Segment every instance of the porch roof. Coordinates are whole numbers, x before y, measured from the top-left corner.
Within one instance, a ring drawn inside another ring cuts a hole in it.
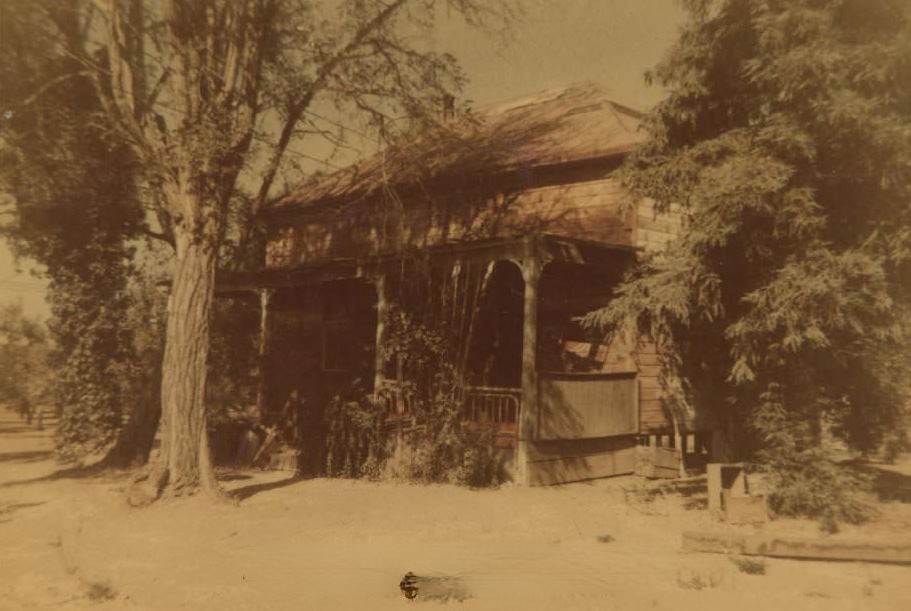
[[[217,275],[216,292],[222,296],[262,289],[313,285],[328,281],[370,277],[385,266],[401,260],[409,255],[424,254],[440,261],[451,260],[486,262],[502,260],[520,261],[529,257],[535,257],[544,264],[556,261],[606,267],[620,252],[631,256],[642,249],[623,244],[612,244],[549,234],[534,235],[461,242],[451,242],[430,247],[414,253],[405,252],[379,255],[359,259],[355,258],[337,259],[290,268],[266,268],[252,272],[224,272]]]

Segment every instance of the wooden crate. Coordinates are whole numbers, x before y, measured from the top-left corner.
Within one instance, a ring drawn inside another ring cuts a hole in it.
[[[648,478],[665,478],[670,479],[679,477],[680,473],[681,456],[679,450],[674,448],[646,446],[636,446],[636,474]]]

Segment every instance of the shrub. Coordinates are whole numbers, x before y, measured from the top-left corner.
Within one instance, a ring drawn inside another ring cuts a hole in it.
[[[329,403],[325,411],[326,437],[326,473],[331,477],[362,477],[377,478],[388,455],[387,448],[382,429],[382,412],[371,396],[362,392],[356,384],[347,394],[334,397]]]
[[[12,305],[0,306],[0,403],[5,403],[31,422],[32,414],[46,399],[46,385],[49,374],[47,361],[49,346],[46,332],[42,324],[26,316],[21,305]]]
[[[404,473],[407,478],[416,481],[449,483],[472,486],[485,486],[499,483],[499,469],[490,431],[483,429],[470,429],[463,426],[461,393],[455,383],[451,368],[444,366],[434,377],[433,385],[435,389],[426,399],[414,401],[415,432],[405,438],[405,442],[411,449],[409,462]]]
[[[719,586],[723,580],[722,574],[714,573],[705,574],[689,569],[685,569],[678,572],[677,579],[677,583],[680,588],[699,591],[699,590],[715,588]]]
[[[908,437],[907,431],[904,427],[891,432],[886,438],[882,445],[882,457],[883,461],[889,464],[894,464],[900,455],[904,452],[911,450],[911,442]]]
[[[356,384],[345,395],[334,398],[326,409],[327,445],[327,473],[331,476],[354,477],[388,477],[428,483],[448,483],[477,487],[499,484],[502,467],[493,444],[492,430],[463,426],[462,383],[451,362],[447,345],[440,332],[418,322],[404,312],[396,312],[386,349],[399,361],[409,380],[400,384],[400,392],[409,397],[409,421],[402,431],[400,447],[394,448],[393,431],[383,431],[384,414],[374,398]]]
[[[759,560],[750,558],[730,557],[731,562],[737,567],[740,572],[752,575],[764,575],[766,572],[766,565],[764,560],[759,559]]]
[[[819,521],[822,528],[829,532],[837,531],[839,522],[858,523],[864,520],[872,510],[860,497],[870,488],[870,479],[836,463],[828,454],[820,439],[820,422],[784,406],[782,400],[774,385],[770,386],[752,415],[751,426],[762,441],[763,448],[756,454],[769,474],[769,506],[778,515],[810,517]]]
[[[826,456],[821,448],[809,448],[801,451],[784,452],[769,461],[769,480],[771,487],[769,502],[771,509],[778,515],[810,517],[819,521],[821,528],[828,532],[837,532],[839,522],[860,523],[868,517],[873,509],[861,499],[861,494],[869,489],[869,479],[838,464]]]
[[[370,394],[353,390],[347,394],[334,397],[326,408],[326,473],[332,477],[385,477],[425,483],[447,483],[477,487],[499,484],[502,467],[492,443],[492,436],[489,430],[471,430],[461,425],[461,403],[443,397],[414,407],[413,421],[401,435],[401,446],[395,449],[395,430],[383,429],[384,415],[381,407]]]

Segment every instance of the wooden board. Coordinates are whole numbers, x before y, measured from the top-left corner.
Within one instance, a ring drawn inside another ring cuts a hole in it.
[[[571,440],[537,440],[528,444],[528,458],[531,462],[553,460],[564,458],[588,456],[607,453],[635,446],[636,440],[634,436],[614,436],[602,438]]]
[[[768,556],[773,557],[827,560],[903,563],[911,563],[911,539],[899,540],[870,540],[830,538],[822,539],[775,536],[773,535],[749,535],[727,532],[695,532],[689,531],[682,534],[682,546],[684,551]]]
[[[399,252],[408,248],[426,248],[457,240],[469,241],[525,235],[532,229],[537,232],[614,244],[632,245],[635,211],[625,209],[627,194],[616,179],[607,177],[575,182],[578,178],[567,174],[555,185],[519,189],[493,184],[481,191],[467,187],[447,188],[443,193],[434,193],[431,202],[422,191],[411,194],[400,211],[389,207],[379,198],[368,198],[341,215],[333,208],[322,208],[306,217],[290,221],[272,221],[267,228],[265,264],[267,268],[278,269],[329,261],[333,259],[366,257],[381,253]]]
[[[674,479],[680,476],[680,454],[678,450],[673,448],[638,446],[635,448],[636,454],[636,464],[635,473],[643,477],[652,478]]]
[[[539,381],[540,388],[539,401],[540,416],[537,439],[581,439],[633,434],[639,431],[638,381],[635,373],[583,375],[542,374]]]
[[[529,484],[534,485],[549,485],[633,473],[635,468],[635,447],[631,446],[600,454],[576,457],[569,457],[553,460],[533,462],[529,463]]]

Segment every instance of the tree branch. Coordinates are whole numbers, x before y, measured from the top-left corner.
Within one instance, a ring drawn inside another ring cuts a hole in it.
[[[290,109],[272,156],[267,167],[259,190],[253,205],[254,212],[258,210],[266,200],[277,173],[284,154],[291,140],[297,124],[317,93],[348,54],[359,46],[375,31],[384,25],[409,0],[396,0],[386,6],[372,19],[357,30],[350,41],[327,61],[323,65],[317,73],[316,77],[304,95]]]
[[[18,105],[22,107],[26,106],[32,103],[51,89],[64,82],[72,78],[80,76],[91,76],[91,71],[84,70],[63,75],[56,78],[52,79],[36,90],[33,94],[21,101]]]
[[[148,228],[144,228],[141,230],[141,234],[153,239],[164,242],[169,245],[173,248],[176,248],[176,244],[173,236],[169,234],[162,232],[156,232]]]

